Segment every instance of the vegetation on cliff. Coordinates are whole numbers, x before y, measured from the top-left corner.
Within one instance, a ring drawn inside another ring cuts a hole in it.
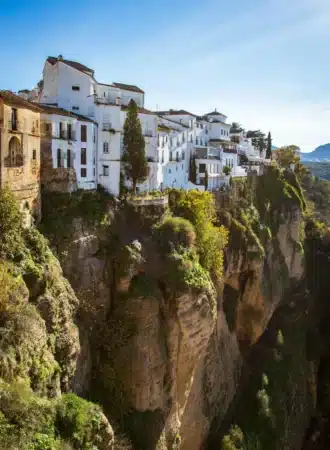
[[[76,367],[76,361],[80,350],[78,330],[74,322],[78,301],[67,280],[63,278],[61,268],[49,248],[46,239],[34,228],[24,228],[21,214],[14,198],[8,189],[0,191],[0,225],[1,229],[0,254],[0,448],[30,450],[50,450],[64,448],[89,449],[109,449],[109,425],[99,408],[73,396],[60,396],[61,392],[69,392]],[[76,409],[66,408],[68,399],[72,399]]]

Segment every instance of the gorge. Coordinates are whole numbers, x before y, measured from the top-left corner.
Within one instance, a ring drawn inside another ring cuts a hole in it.
[[[329,264],[330,241],[327,225],[313,218],[306,180],[297,172],[270,165],[261,176],[252,175],[232,182],[230,190],[216,193],[172,190],[168,191],[168,205],[156,201],[142,206],[126,199],[115,199],[100,189],[96,192],[53,193],[44,191],[42,197],[43,220],[37,228],[25,229],[10,192],[2,191],[0,201],[0,296],[0,449],[139,449],[143,450],[258,449],[276,450],[322,448],[326,440],[330,407],[327,379],[330,368],[328,320]]]

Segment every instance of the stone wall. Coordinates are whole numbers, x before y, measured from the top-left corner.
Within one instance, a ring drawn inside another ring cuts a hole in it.
[[[52,153],[51,144],[51,138],[43,137],[41,141],[41,185],[49,191],[60,192],[74,192],[77,188],[77,180],[76,173],[74,168],[54,168],[53,165]]]
[[[3,126],[0,132],[1,148],[1,188],[7,186],[12,190],[19,201],[22,209],[28,216],[32,215],[38,220],[41,214],[40,189],[40,113],[35,111],[17,107],[17,130],[10,129],[9,122],[11,118],[11,107],[5,104],[2,106]],[[23,158],[20,165],[12,165],[9,159],[9,143],[11,139],[17,139],[23,151]]]

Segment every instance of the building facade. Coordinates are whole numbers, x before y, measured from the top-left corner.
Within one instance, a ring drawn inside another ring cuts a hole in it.
[[[41,214],[40,193],[40,107],[25,100],[9,91],[0,91],[0,187],[3,188],[7,186],[13,191],[20,204],[21,209],[24,213],[27,221],[38,220]]]
[[[40,104],[41,111],[41,128],[42,132],[41,151],[42,160],[41,183],[49,189],[56,190],[70,191],[77,188],[82,189],[91,190],[96,188],[96,148],[97,126],[94,121],[88,118],[57,107],[47,106]]]
[[[65,120],[58,112],[58,117],[52,116],[52,132],[57,133],[52,142],[51,149],[54,169],[67,168],[65,164],[71,163],[67,156],[73,152],[73,167],[76,173],[78,187],[84,189],[92,189],[99,184],[114,195],[118,195],[120,187],[121,163],[123,151],[123,130],[129,102],[134,99],[139,109],[139,113],[150,172],[147,180],[138,186],[139,191],[161,190],[170,187],[189,189],[195,188],[204,189],[206,171],[209,179],[208,188],[213,191],[228,183],[228,178],[223,172],[224,167],[230,167],[231,176],[245,176],[246,171],[240,162],[256,158],[255,149],[245,136],[232,136],[230,132],[231,125],[227,121],[227,116],[215,110],[202,116],[198,116],[185,110],[151,111],[145,108],[145,93],[139,86],[114,82],[110,84],[96,82],[94,70],[80,63],[59,57],[49,57],[45,62],[42,81],[38,83],[40,90],[20,91],[24,98],[31,96],[32,100],[37,101],[45,108],[57,108],[66,114]],[[62,131],[65,135],[66,123],[75,118],[76,141],[64,139],[59,144],[58,129],[59,122],[64,124]],[[82,143],[79,147],[79,126],[88,128],[88,136],[93,136],[93,142]],[[189,166],[192,158],[196,159],[196,176],[193,183],[189,178]],[[84,159],[84,148],[88,156]]]

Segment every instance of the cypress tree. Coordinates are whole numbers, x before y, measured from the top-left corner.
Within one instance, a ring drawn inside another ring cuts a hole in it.
[[[267,142],[266,157],[267,159],[271,159],[272,149],[272,141],[271,134],[270,132],[268,133]]]
[[[208,172],[206,169],[205,174],[204,181],[205,191],[209,190],[208,189]]]
[[[145,150],[145,141],[142,132],[141,123],[138,117],[138,108],[134,100],[131,100],[128,107],[127,116],[124,125],[124,133],[123,142],[124,150],[122,159],[124,171],[126,176],[132,183],[133,193],[136,194],[136,186],[147,179],[149,172],[149,167],[147,161]]]
[[[189,181],[195,184],[196,184],[196,161],[195,156],[192,155],[190,158],[189,167]]]

